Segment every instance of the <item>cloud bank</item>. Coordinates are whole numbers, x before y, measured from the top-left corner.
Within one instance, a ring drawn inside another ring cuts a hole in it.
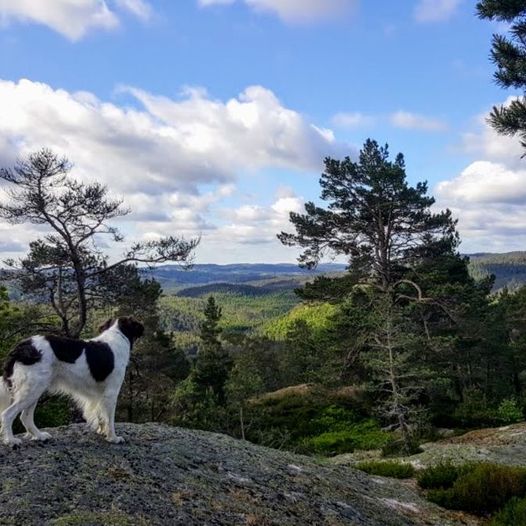
[[[475,158],[460,174],[449,180],[440,182],[434,190],[440,207],[448,206],[459,219],[459,228],[463,243],[462,248],[463,252],[486,251],[497,251],[523,249],[526,244],[526,161],[521,157],[524,153],[518,139],[499,135],[486,122],[487,114],[478,117],[477,131],[464,134],[461,146],[463,152]]]
[[[102,101],[89,92],[70,93],[42,83],[23,80],[18,82],[0,81],[0,166],[11,166],[18,156],[46,147],[66,156],[75,163],[74,174],[85,180],[95,180],[107,183],[113,192],[123,196],[134,212],[127,220],[144,237],[176,232],[191,235],[218,230],[210,211],[234,192],[238,178],[263,169],[285,169],[300,172],[320,172],[325,155],[341,155],[347,147],[336,141],[331,131],[316,127],[301,114],[284,106],[273,92],[261,86],[249,87],[236,97],[225,101],[214,99],[203,90],[187,90],[176,98],[161,97],[132,87],[121,88],[128,99],[131,95],[133,107]],[[225,214],[220,224],[228,225],[223,243],[231,239],[247,242],[248,235],[253,229],[249,220],[242,222],[242,214],[236,217]],[[33,233],[21,228],[13,239],[18,244],[29,240]],[[268,233],[262,237],[268,240]]]

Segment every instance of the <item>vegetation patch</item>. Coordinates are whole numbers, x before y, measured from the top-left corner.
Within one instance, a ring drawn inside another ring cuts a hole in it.
[[[349,425],[349,429],[332,431],[327,432],[305,439],[303,446],[307,452],[329,456],[351,452],[357,449],[362,450],[380,449],[391,440],[391,435],[381,430],[379,423],[372,419],[367,420]]]
[[[526,498],[512,498],[501,511],[497,513],[491,521],[489,526],[526,526]]]
[[[466,473],[473,469],[475,465],[469,464],[461,466],[455,465],[449,462],[445,462],[432,466],[420,471],[417,476],[418,485],[423,489],[446,489],[451,487],[461,475]]]
[[[330,329],[333,317],[336,313],[338,309],[335,305],[328,303],[314,303],[312,304],[302,304],[295,307],[285,315],[268,323],[264,329],[264,334],[270,338],[278,340],[285,340],[289,332],[297,322],[304,322],[308,328],[312,331],[315,337],[320,337]]]
[[[510,467],[487,463],[489,464],[476,464],[469,467],[459,474],[449,487],[428,490],[427,498],[437,504],[450,509],[460,510],[480,515],[488,515],[500,509],[513,498],[526,496],[526,468]],[[446,475],[441,478],[437,476],[434,483],[449,484],[454,477],[453,473],[448,481]],[[445,469],[443,475],[447,474]]]
[[[412,478],[415,473],[415,469],[411,464],[392,461],[370,461],[357,464],[356,468],[369,474],[400,479],[405,479]]]

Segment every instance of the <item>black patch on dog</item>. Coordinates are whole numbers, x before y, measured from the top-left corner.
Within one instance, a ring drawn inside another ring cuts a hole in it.
[[[86,358],[92,377],[98,382],[104,381],[112,372],[114,368],[114,355],[109,345],[102,342],[94,342],[90,341],[85,343],[85,348]]]
[[[22,363],[24,365],[32,365],[40,361],[42,357],[41,352],[33,346],[31,340],[24,340],[15,346],[8,355],[4,364],[3,377],[8,386],[11,386],[11,381],[10,379],[13,373],[14,366],[16,362]]]
[[[47,339],[54,353],[59,360],[67,363],[74,364],[84,351],[87,363],[92,377],[98,382],[104,381],[112,372],[114,368],[114,355],[110,347],[107,343],[96,341],[87,341],[51,335],[47,335]]]
[[[86,345],[85,341],[54,335],[46,335],[46,338],[50,345],[55,355],[59,360],[67,363],[74,364],[81,355]]]
[[[110,318],[99,327],[99,333],[101,333],[107,330],[114,324],[115,320],[112,318]]]
[[[130,347],[133,347],[134,342],[143,335],[144,331],[144,327],[142,323],[136,320],[132,316],[128,317],[122,317],[118,319],[118,327],[121,332],[130,342]]]

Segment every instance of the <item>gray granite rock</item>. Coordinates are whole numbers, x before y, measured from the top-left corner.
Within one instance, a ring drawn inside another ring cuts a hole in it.
[[[341,525],[441,525],[472,524],[471,519],[449,514],[424,500],[418,493],[413,484],[368,476],[348,466],[331,464],[310,458],[257,446],[222,435],[153,424],[119,424],[116,431],[127,440],[123,445],[111,445],[79,424],[52,430],[53,439],[47,443],[26,442],[14,451],[0,445],[0,525],[34,526],[53,525],[57,526],[226,525],[268,526]]]

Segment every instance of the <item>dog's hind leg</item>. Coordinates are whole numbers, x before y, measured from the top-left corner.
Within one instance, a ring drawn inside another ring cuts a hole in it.
[[[23,410],[21,414],[20,419],[25,428],[27,432],[27,436],[33,440],[44,441],[49,439],[52,437],[49,433],[40,431],[37,427],[34,422],[34,414],[38,401],[27,408]]]
[[[1,417],[3,441],[6,445],[15,446],[20,444],[21,440],[13,436],[12,425],[18,414],[28,409],[37,403],[40,397],[47,387],[37,383],[29,388],[26,387],[14,392],[13,397],[13,403],[6,409],[2,412]]]

